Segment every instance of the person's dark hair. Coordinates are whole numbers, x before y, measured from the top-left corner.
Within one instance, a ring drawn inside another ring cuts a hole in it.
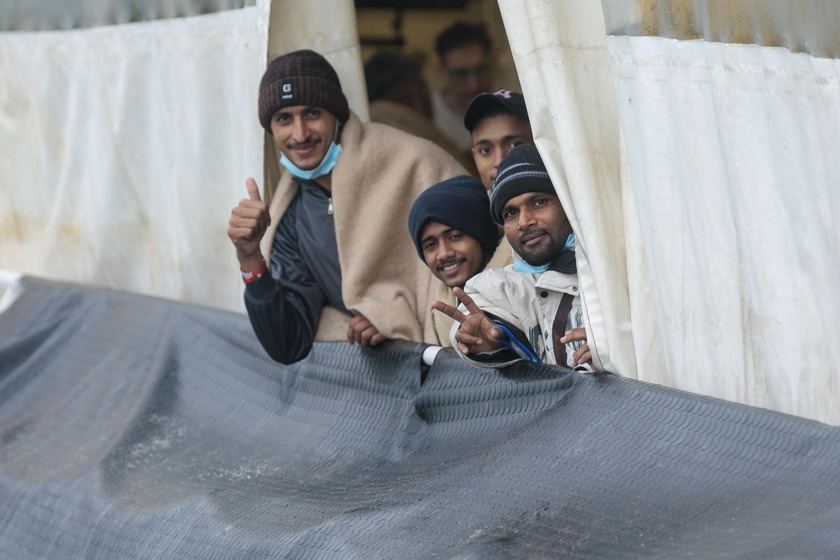
[[[461,47],[473,44],[479,44],[486,52],[490,52],[492,48],[492,41],[483,24],[473,24],[461,21],[458,21],[441,32],[436,39],[436,50],[439,60],[442,62],[446,54]]]
[[[365,63],[364,71],[369,101],[373,102],[386,96],[390,90],[407,78],[421,75],[421,66],[416,60],[407,55],[395,52],[382,52],[373,56]]]

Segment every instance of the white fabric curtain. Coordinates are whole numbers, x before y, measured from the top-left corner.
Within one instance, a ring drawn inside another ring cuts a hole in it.
[[[60,0],[0,0],[0,31],[40,31],[91,27],[105,25],[121,24],[159,19],[193,16],[254,5],[256,0]]]
[[[835,341],[840,331],[840,231],[833,221],[840,204],[840,71],[837,61],[778,48],[644,37],[606,37],[602,8],[594,2],[500,0],[500,6],[537,138],[563,204],[567,206],[582,248],[580,273],[596,347],[609,370],[642,380],[839,424],[840,347]]]
[[[639,378],[697,392],[839,424],[840,344],[840,231],[835,222],[840,203],[840,66],[839,60],[791,52],[784,48],[674,40],[654,37],[610,37],[608,44],[614,67],[621,115],[646,261],[630,272],[653,277],[652,302],[660,326],[656,333],[668,369],[646,375],[646,356],[640,352]]]
[[[69,31],[0,33],[0,268],[43,277],[107,286],[241,311],[241,283],[226,230],[230,210],[244,195],[243,177],[262,174],[263,133],[256,118],[256,93],[265,62],[266,38],[260,31],[256,6],[201,16]]]

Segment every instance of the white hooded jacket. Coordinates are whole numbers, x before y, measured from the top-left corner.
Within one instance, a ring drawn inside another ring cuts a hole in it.
[[[566,330],[585,327],[576,274],[566,274],[552,270],[541,273],[516,272],[512,264],[502,269],[488,269],[469,280],[464,289],[479,308],[517,329],[523,333],[539,361],[546,364],[556,364],[552,334],[552,327],[563,293],[575,296],[566,322]],[[455,321],[450,334],[450,339],[457,352],[468,362],[478,367],[489,368],[503,367],[524,359],[518,355],[514,357],[510,351],[499,353],[499,359],[492,358],[496,353],[469,355],[461,355],[454,337],[461,324]],[[577,341],[566,344],[566,366],[573,367],[573,353],[584,343]],[[466,315],[470,315],[462,303],[458,309]]]

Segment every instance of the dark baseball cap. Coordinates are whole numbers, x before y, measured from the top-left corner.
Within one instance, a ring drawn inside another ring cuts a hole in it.
[[[527,122],[530,122],[527,111],[524,98],[522,94],[508,90],[503,89],[492,93],[488,92],[481,93],[472,99],[464,115],[464,124],[466,129],[471,132],[477,123],[490,111],[497,111],[501,108],[506,112],[511,114]]]

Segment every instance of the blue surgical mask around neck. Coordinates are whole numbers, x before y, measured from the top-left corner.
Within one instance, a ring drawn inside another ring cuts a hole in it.
[[[520,259],[515,254],[513,255],[514,263],[514,269],[516,272],[529,273],[535,273],[539,274],[548,270],[550,263],[540,266],[534,266]],[[575,240],[574,234],[573,233],[568,236],[564,246],[564,250],[571,247],[574,248]]]
[[[285,154],[281,155],[280,164],[296,177],[301,179],[310,180],[329,174],[333,169],[337,162],[342,152],[341,145],[333,141],[327,153],[318,166],[309,170],[303,170],[296,166]]]
[[[542,266],[537,266],[531,265],[520,259],[514,254],[513,258],[514,260],[514,269],[516,272],[527,273],[537,273],[537,274],[545,272],[549,267],[549,263]]]

